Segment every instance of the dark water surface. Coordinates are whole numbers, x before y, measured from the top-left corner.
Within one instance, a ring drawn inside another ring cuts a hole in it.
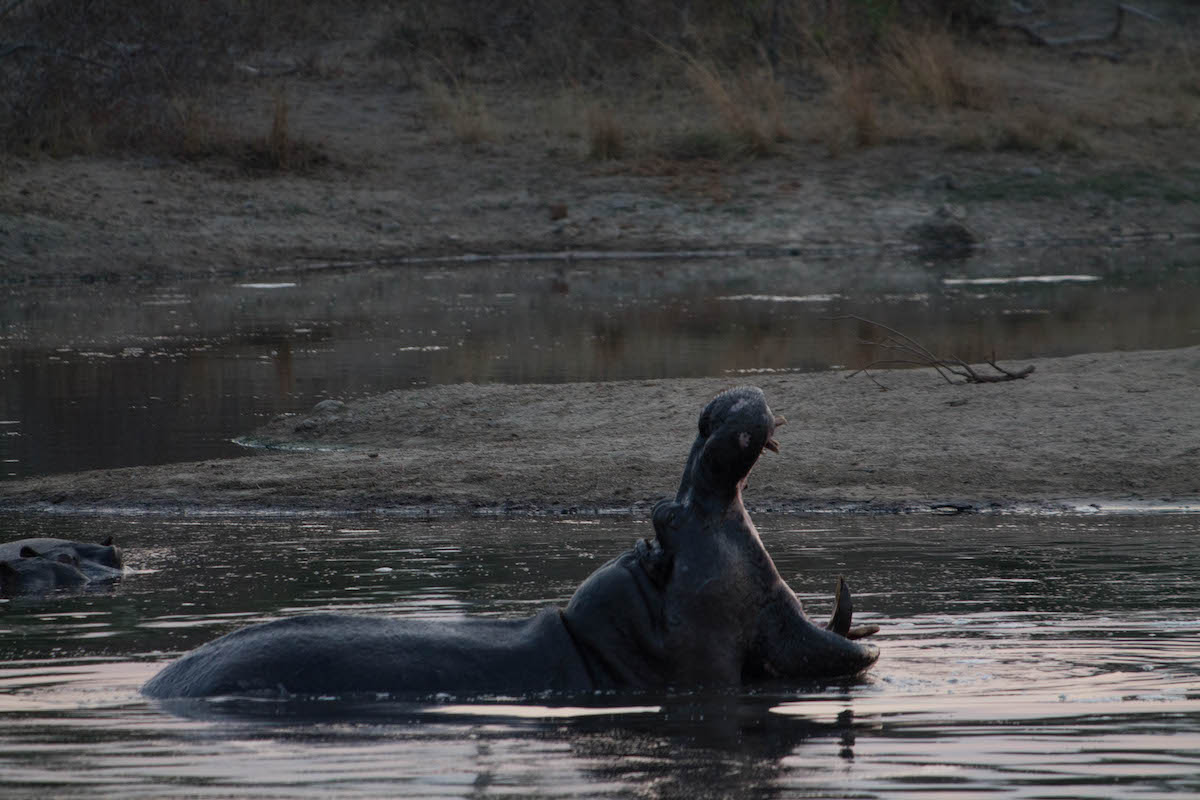
[[[1018,367],[1023,359],[1099,351],[1165,348],[1200,344],[1200,252],[1185,246],[1014,251],[947,264],[925,264],[877,254],[822,260],[806,259],[464,264],[320,273],[265,279],[195,281],[165,284],[66,281],[56,286],[0,285],[0,479],[93,468],[192,460],[238,454],[230,439],[250,432],[278,413],[306,411],[324,397],[349,398],[400,388],[467,381],[524,383],[713,376],[752,381],[755,373],[863,366],[881,355],[858,341],[867,331],[851,322],[830,322],[835,314],[863,315],[915,336],[936,353],[975,362],[993,356]]]
[[[386,701],[193,705],[182,716],[141,698],[136,688],[176,653],[249,622],[327,609],[427,618],[530,614],[546,604],[562,604],[588,572],[650,530],[649,522],[618,519],[171,518],[0,516],[1,538],[50,534],[96,540],[114,532],[135,571],[109,590],[0,603],[0,796],[227,797],[473,797],[494,796],[647,797],[1189,797],[1200,792],[1200,516],[760,517],[757,523],[782,573],[817,618],[828,613],[835,575],[846,573],[855,592],[858,621],[880,623],[881,660],[862,681],[745,693],[523,700],[450,698],[425,706]]]

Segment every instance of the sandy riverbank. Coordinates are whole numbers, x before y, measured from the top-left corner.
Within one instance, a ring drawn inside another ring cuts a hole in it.
[[[303,417],[281,417],[252,437],[280,449],[260,449],[245,458],[55,475],[0,484],[0,509],[251,511],[545,512],[643,509],[674,490],[701,406],[728,380],[696,379],[560,385],[454,385],[392,392]],[[746,499],[753,508],[795,511],[832,509],[919,510],[949,504],[981,509],[1060,508],[1093,501],[1110,504],[1197,504],[1200,494],[1200,347],[1173,350],[1089,355],[1036,360],[1034,374],[1024,380],[995,384],[950,386],[928,369],[876,373],[886,392],[861,375],[848,379],[845,372],[764,376],[755,382],[765,390],[774,410],[790,419],[779,435],[782,453],[765,455],[752,476]]]

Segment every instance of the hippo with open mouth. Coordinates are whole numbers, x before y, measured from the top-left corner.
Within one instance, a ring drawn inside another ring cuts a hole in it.
[[[704,408],[676,497],[659,502],[652,513],[655,535],[599,568],[577,590],[565,609],[546,609],[530,619],[433,622],[348,614],[311,614],[246,627],[205,644],[164,668],[142,688],[146,696],[161,698],[238,695],[273,696],[387,693],[395,695],[569,693],[616,689],[657,690],[734,687],[767,679],[798,681],[856,675],[874,664],[879,650],[854,640],[875,631],[875,625],[852,629],[849,591],[840,579],[834,618],[825,626],[811,623],[768,555],[741,499],[747,477],[763,450],[779,451],[774,429],[785,421],[772,413],[760,388],[740,387],[719,394]]]

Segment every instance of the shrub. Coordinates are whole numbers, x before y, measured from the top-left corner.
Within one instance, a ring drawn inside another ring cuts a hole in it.
[[[587,121],[589,144],[589,157],[596,160],[612,160],[621,159],[625,153],[625,133],[623,127],[612,110],[598,106],[594,106],[588,110]]]
[[[180,115],[180,109],[211,94],[236,74],[237,63],[270,37],[298,39],[331,34],[330,21],[353,10],[354,4],[332,0],[295,4],[279,0],[209,0],[203,3],[180,0],[17,0],[0,7],[0,146],[9,151],[58,155],[107,149],[132,148],[184,152],[194,144],[194,115]]]

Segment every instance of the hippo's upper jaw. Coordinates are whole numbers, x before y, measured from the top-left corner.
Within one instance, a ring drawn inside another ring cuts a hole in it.
[[[767,404],[764,393],[759,388],[746,386],[728,390],[714,397],[702,411],[698,424],[698,432],[687,461],[676,499],[680,503],[697,503],[710,508],[727,506],[738,497],[748,475],[764,450],[779,451],[779,444],[774,438],[775,429],[786,422],[783,417],[774,415]]]

